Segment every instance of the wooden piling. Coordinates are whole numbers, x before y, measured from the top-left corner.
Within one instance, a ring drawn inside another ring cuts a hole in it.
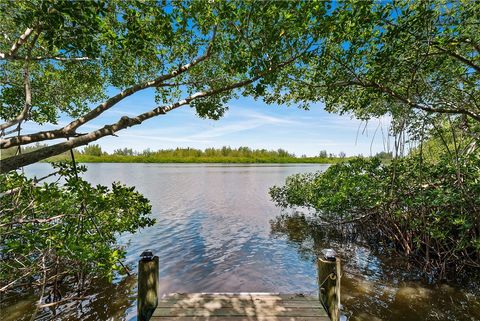
[[[158,256],[153,256],[153,252],[146,250],[141,255],[141,259],[138,264],[138,286],[137,309],[138,321],[148,321],[151,317],[158,304],[158,289],[159,267],[159,260]]]
[[[340,287],[341,265],[340,258],[337,257],[335,251],[328,249],[330,250],[324,250],[324,256],[318,259],[317,263],[318,267],[319,298],[323,306],[327,311],[332,321],[340,321]]]

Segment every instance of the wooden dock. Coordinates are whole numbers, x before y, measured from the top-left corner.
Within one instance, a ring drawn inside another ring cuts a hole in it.
[[[317,259],[319,297],[306,296],[301,294],[255,293],[176,293],[167,295],[159,299],[158,295],[159,263],[159,258],[149,250],[142,252],[138,267],[138,286],[137,303],[138,321],[245,321],[340,321],[340,282],[341,272],[340,259],[336,257],[335,251],[329,249],[324,252],[324,257]]]
[[[159,321],[173,320],[181,321],[285,321],[328,321],[330,318],[317,297],[309,297],[299,294],[252,293],[176,293],[165,296],[158,300],[158,305],[154,311],[150,321]]]

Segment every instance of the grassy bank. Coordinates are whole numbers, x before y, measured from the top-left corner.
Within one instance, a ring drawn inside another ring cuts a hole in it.
[[[329,154],[325,151],[321,151],[318,156],[310,157],[304,156],[298,157],[294,154],[282,149],[275,150],[257,149],[253,149],[246,147],[233,148],[229,147],[200,149],[187,148],[164,149],[153,151],[148,149],[141,152],[135,151],[130,148],[118,149],[111,154],[104,152],[100,146],[94,144],[83,148],[74,150],[75,160],[80,163],[243,163],[247,164],[300,163],[333,164],[350,159],[343,152],[338,156],[333,154]],[[53,162],[72,159],[69,151],[53,157],[48,158],[46,162]],[[0,152],[0,159],[7,158],[14,155],[17,151],[14,147]],[[41,144],[37,144],[22,149],[22,153],[28,153],[47,146]]]
[[[338,158],[308,157],[303,157],[299,158],[295,157],[263,157],[229,156],[168,156],[150,155],[152,156],[136,155],[129,156],[121,155],[109,155],[95,156],[91,155],[77,154],[76,157],[76,161],[83,163],[165,163],[330,163],[328,164],[336,163],[346,159]],[[61,158],[55,158],[54,160],[58,160]]]
[[[332,164],[351,159],[341,152],[339,156],[333,154],[329,154],[325,151],[321,151],[318,156],[310,157],[304,156],[298,157],[294,154],[282,149],[275,150],[257,149],[253,149],[246,147],[232,148],[228,147],[216,148],[208,148],[204,150],[189,148],[181,148],[152,151],[148,149],[140,152],[127,148],[115,150],[112,154],[103,151],[99,145],[94,144],[73,151],[76,161],[80,163],[321,163]],[[71,159],[70,151],[50,158],[45,161],[51,162]],[[7,158],[14,155],[17,151],[15,147],[0,152],[0,159]],[[28,153],[47,146],[41,144],[37,144],[22,149],[22,153]]]

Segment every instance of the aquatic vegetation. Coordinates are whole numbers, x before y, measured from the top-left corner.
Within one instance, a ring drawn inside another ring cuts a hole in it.
[[[68,163],[53,164],[60,180],[48,183],[41,183],[42,178],[27,178],[22,174],[14,172],[0,176],[0,261],[0,287],[2,292],[16,288],[36,286],[41,289],[40,301],[44,296],[47,304],[53,301],[63,302],[64,297],[82,293],[93,278],[103,278],[111,280],[116,272],[129,274],[128,268],[121,263],[125,255],[124,249],[116,244],[117,235],[127,232],[133,233],[139,229],[153,224],[154,220],[148,217],[151,207],[148,200],[139,193],[134,188],[115,183],[109,188],[99,185],[93,186],[77,175],[85,168],[73,166]],[[61,291],[61,287],[75,289],[75,292]]]
[[[283,208],[294,207],[306,207],[313,211],[321,224],[337,227],[347,224],[357,225],[356,231],[373,246],[387,246],[416,262],[429,274],[444,277],[450,272],[460,271],[464,269],[480,267],[480,200],[480,156],[477,152],[457,157],[454,164],[448,154],[443,154],[435,161],[420,161],[418,155],[394,159],[390,164],[383,164],[377,159],[356,159],[333,165],[323,173],[297,174],[287,178],[284,186],[270,188],[270,195],[277,205]]]

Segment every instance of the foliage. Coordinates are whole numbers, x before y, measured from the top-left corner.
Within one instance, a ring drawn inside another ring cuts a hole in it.
[[[393,154],[392,152],[388,152],[382,151],[378,153],[374,156],[377,157],[383,160],[391,160],[393,158]]]
[[[82,154],[86,155],[95,156],[101,156],[103,153],[100,145],[96,144],[90,144],[84,148]]]
[[[8,193],[2,196],[2,250],[8,264],[2,264],[2,279],[11,279],[18,260],[36,281],[61,256],[77,271],[109,275],[120,252],[114,252],[114,234],[151,224],[144,216],[148,211],[146,201],[133,190],[116,185],[109,191],[102,187],[92,187],[64,167],[65,187],[55,183],[40,186],[14,173],[16,169],[66,152],[185,105],[190,105],[200,117],[218,119],[227,111],[229,100],[240,95],[262,98],[267,103],[285,103],[307,108],[311,102],[324,101],[327,111],[352,114],[362,119],[386,115],[392,116],[392,132],[400,136],[407,127],[411,139],[422,147],[418,154],[383,165],[377,160],[355,160],[333,166],[325,173],[290,177],[285,188],[272,188],[272,196],[282,206],[296,205],[312,207],[324,220],[346,220],[364,226],[365,235],[383,241],[402,252],[436,268],[478,266],[478,152],[474,152],[478,141],[479,106],[480,36],[477,29],[480,12],[480,1],[416,1],[199,1],[151,2],[129,0],[79,1],[46,0],[20,1],[0,0],[0,83],[0,118],[7,120],[0,125],[0,147],[10,157],[2,157],[0,189]],[[159,160],[222,160],[288,161],[292,156],[282,150],[256,158],[254,151],[207,151],[184,150],[158,155],[149,151],[140,156],[122,156],[129,150],[106,156],[91,148],[78,157],[90,161],[107,159],[152,161]],[[149,111],[129,117],[125,116],[100,128],[88,131],[88,121],[98,120],[124,99],[149,88],[155,91],[155,99]],[[465,145],[442,138],[446,122],[467,125],[460,131]],[[22,134],[22,122],[55,125],[55,129]],[[99,241],[92,218],[97,215],[107,239]],[[53,142],[20,154],[17,147],[42,142]],[[434,157],[424,158],[423,147],[436,146],[440,140],[443,147],[434,148]],[[68,120],[66,125],[58,122],[63,116]]]
[[[77,161],[86,163],[91,162],[120,162],[143,163],[334,163],[342,160],[334,156],[316,157],[303,157],[299,158],[292,154],[282,149],[275,150],[257,149],[251,149],[247,147],[232,148],[225,146],[219,149],[213,148],[208,148],[204,150],[189,148],[181,148],[153,151],[149,149],[139,152],[134,151],[130,148],[118,149],[111,154],[104,153],[100,156],[91,154],[84,152],[75,152]],[[69,155],[62,155],[63,159],[69,158]],[[55,157],[56,161],[61,157]]]
[[[304,207],[312,209],[322,222],[339,226],[349,223],[358,226],[357,230],[367,240],[378,246],[390,247],[407,256],[421,265],[430,273],[445,276],[445,272],[457,271],[463,268],[480,268],[480,175],[480,156],[478,152],[461,156],[453,162],[448,152],[438,156],[438,161],[421,162],[418,156],[395,159],[389,164],[382,164],[379,159],[357,159],[333,165],[323,173],[299,174],[288,177],[284,186],[271,188],[270,195],[279,207]]]
[[[480,98],[478,88],[480,69],[480,37],[477,26],[480,15],[480,3],[476,1],[405,1],[337,1],[321,19],[327,25],[322,31],[322,43],[314,59],[310,60],[307,67],[291,67],[285,80],[287,87],[277,89],[269,95],[270,99],[281,102],[292,100],[299,103],[307,101],[323,101],[328,111],[343,113],[354,113],[358,118],[367,119],[376,116],[391,115],[397,131],[411,124],[414,132],[439,114],[463,115],[472,120],[480,121],[478,102]],[[297,83],[295,90],[284,90],[292,86]]]
[[[480,3],[473,1],[400,1],[390,2],[368,1],[313,1],[204,1],[152,2],[108,0],[82,3],[67,1],[2,1],[0,11],[5,18],[0,23],[5,35],[0,41],[2,87],[0,92],[1,118],[9,120],[7,128],[26,120],[56,124],[62,113],[74,119],[68,125],[42,133],[9,136],[1,141],[0,147],[5,148],[53,139],[71,137],[70,143],[58,143],[22,157],[15,156],[3,162],[2,172],[14,169],[86,144],[187,104],[194,108],[199,116],[217,119],[228,109],[228,101],[238,95],[249,95],[269,103],[285,103],[307,108],[312,101],[323,101],[328,111],[353,114],[362,119],[389,114],[393,119],[393,132],[398,134],[407,128],[416,136],[424,128],[432,128],[438,114],[462,116],[478,122],[480,118],[477,105],[480,64],[480,40],[476,27],[480,11]],[[77,130],[127,97],[147,88],[155,88],[158,107],[133,117],[124,117],[86,135],[78,135]],[[107,99],[107,87],[124,91]]]
[[[279,206],[306,206],[316,212],[323,223],[345,223],[357,225],[365,238],[371,239],[378,245],[391,247],[417,261],[429,272],[442,274],[447,270],[480,266],[479,258],[478,153],[480,110],[479,105],[480,37],[476,27],[480,12],[480,3],[471,1],[398,1],[390,2],[368,1],[344,1],[335,3],[322,18],[323,22],[330,21],[322,32],[322,42],[313,59],[304,66],[288,66],[288,73],[281,73],[282,81],[266,96],[268,101],[301,103],[315,101],[323,102],[328,111],[340,113],[352,113],[358,118],[367,120],[373,117],[388,116],[391,120],[391,132],[395,137],[392,163],[384,164],[374,159],[360,159],[334,165],[324,173],[298,175],[288,178],[285,187],[273,187],[270,193]],[[404,149],[408,143],[412,147],[410,155],[404,159],[394,158],[408,153]],[[390,154],[377,155],[389,159]]]
[[[311,208],[318,212],[322,211],[322,218],[330,219],[341,218],[351,219],[350,215],[359,215],[364,211],[368,212],[373,209],[377,201],[385,196],[383,190],[376,184],[379,180],[381,165],[379,158],[367,159],[358,158],[331,166],[324,172],[295,174],[286,179],[285,186],[281,187],[273,186],[270,191],[271,196],[278,206],[285,207],[297,206]]]
[[[441,117],[432,129],[423,133],[423,138],[417,146],[411,150],[411,154],[416,155],[431,161],[436,161],[442,153],[448,153],[453,160],[460,155],[471,153],[478,148],[480,140],[480,123],[468,120],[464,118],[457,120],[452,120],[451,118],[441,119]]]
[[[127,232],[134,232],[141,228],[152,225],[155,221],[147,217],[151,210],[150,202],[131,187],[127,187],[115,182],[110,189],[102,185],[93,186],[77,175],[77,170],[85,170],[81,167],[74,171],[70,163],[58,163],[53,165],[64,184],[60,184],[58,180],[41,184],[35,179],[30,179],[15,172],[1,176],[0,187],[0,232],[1,248],[0,283],[4,290],[21,283],[26,279],[33,280],[35,284],[45,287],[46,283],[54,284],[51,295],[58,299],[59,293],[55,292],[59,284],[64,283],[83,284],[92,277],[101,277],[112,278],[113,272],[122,268],[121,261],[125,253],[123,249],[116,245],[116,239],[119,234]]]
[[[121,149],[118,149],[114,150],[113,154],[116,155],[128,156],[132,156],[134,155],[134,151],[130,148],[125,148]],[[145,154],[149,154],[149,150],[148,149],[145,153]]]
[[[0,118],[7,120],[0,128],[5,130],[25,121],[56,124],[62,116],[72,121],[51,130],[20,135],[16,132],[3,138],[0,142],[1,149],[61,138],[70,138],[70,142],[59,142],[26,155],[10,157],[3,162],[1,171],[6,172],[64,152],[73,147],[79,147],[116,132],[185,105],[190,105],[200,117],[219,119],[228,108],[228,101],[240,95],[259,97],[279,81],[278,75],[287,65],[304,63],[316,46],[317,31],[324,25],[318,18],[325,14],[327,4],[322,2],[264,1],[159,1],[113,0],[78,2],[57,0],[45,1],[15,1],[1,0],[0,5],[1,20],[0,27],[4,34],[0,39],[0,78],[4,85],[0,87]],[[148,88],[155,90],[155,98],[149,111],[132,116],[125,116],[110,124],[82,135],[76,131],[88,130],[86,123],[99,118],[108,110],[126,98]]]
[[[328,157],[328,154],[326,150],[321,150],[319,153],[319,157],[325,158]]]
[[[4,149],[0,150],[0,159],[4,159],[15,155],[18,154],[18,148],[16,147],[11,147],[13,148]],[[22,146],[21,149],[20,149],[22,153],[27,153],[38,150],[42,148],[47,147],[47,146],[48,145],[44,144],[37,143],[32,145],[26,146]]]

